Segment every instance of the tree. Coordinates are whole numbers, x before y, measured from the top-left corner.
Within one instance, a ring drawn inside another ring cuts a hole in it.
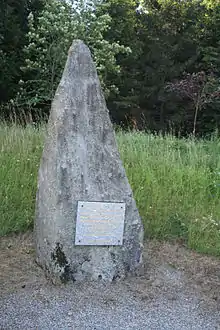
[[[166,83],[181,76],[184,71],[192,71],[197,59],[197,46],[195,41],[196,19],[200,14],[199,9],[190,2],[172,1],[142,1],[138,8],[138,2],[129,0],[125,1],[116,0],[106,1],[108,4],[108,11],[112,19],[111,28],[107,33],[107,39],[116,40],[123,40],[123,44],[130,46],[132,53],[128,56],[118,56],[117,59],[122,69],[122,74],[116,78],[119,88],[119,94],[111,97],[109,101],[109,105],[114,119],[120,122],[126,117],[135,118],[139,128],[156,129],[164,129],[166,125],[165,121],[169,121],[170,113],[170,109],[165,98],[164,89]],[[115,76],[110,78],[114,80]]]
[[[214,76],[210,74],[211,75],[206,75],[205,72],[197,72],[199,73],[186,74],[185,78],[181,80],[167,84],[166,89],[171,92],[177,93],[179,97],[183,99],[183,100],[188,99],[193,103],[194,110],[193,121],[193,128],[192,133],[194,137],[196,135],[196,131],[198,116],[201,111],[206,105],[212,103],[217,97],[218,99],[220,95],[220,91],[218,85]]]
[[[108,29],[111,19],[109,15],[100,13],[97,5],[95,9],[91,7],[83,7],[81,1],[73,6],[65,1],[55,0],[49,0],[45,5],[39,16],[35,17],[32,12],[29,14],[28,21],[29,32],[28,33],[28,44],[24,47],[25,63],[22,69],[25,77],[24,81],[20,81],[20,90],[17,96],[16,101],[17,106],[29,109],[37,108],[48,112],[48,105],[52,99],[63,69],[69,47],[74,39],[82,39],[91,49],[103,87],[107,97],[111,90],[115,88],[114,84],[109,84],[106,78],[108,72],[113,72],[117,73],[120,69],[116,62],[115,56],[119,53],[129,51],[129,49],[118,43],[120,42],[110,42],[103,37],[103,33]]]
[[[171,127],[178,133],[207,133],[220,126],[219,97],[218,91],[220,78],[220,1],[210,0],[141,0],[94,0],[86,1],[62,0],[20,0],[20,8],[14,0],[3,0],[0,7],[0,41],[1,45],[0,54],[0,94],[5,110],[8,100],[13,99],[9,106],[19,112],[24,108],[26,113],[37,111],[47,114],[50,103],[62,72],[68,49],[74,38],[83,39],[91,49],[106,96],[112,119],[115,123],[134,126],[140,129],[148,129],[156,131],[167,131]],[[194,96],[180,90],[182,83],[185,87],[191,84],[198,90]],[[197,86],[201,77],[201,72],[204,72],[204,90]],[[167,90],[168,84],[171,88],[172,92]]]
[[[28,29],[27,22],[27,17],[30,10],[32,10],[36,16],[38,12],[42,7],[42,0],[29,0],[31,1],[23,0],[18,1],[12,0],[2,0],[0,6],[0,104],[5,102],[14,97],[18,89],[18,82],[21,78],[22,73],[20,69],[23,63],[23,54],[22,50],[26,42],[26,34]]]
[[[104,32],[104,37],[111,42],[115,42],[119,40],[122,44],[131,49],[131,53],[119,53],[116,57],[117,63],[121,68],[120,74],[112,72],[108,74],[107,78],[111,84],[115,83],[118,88],[117,94],[113,90],[108,99],[108,108],[109,106],[111,116],[114,122],[120,124],[126,120],[126,124],[132,120],[132,117],[137,115],[136,108],[139,108],[139,95],[137,92],[138,79],[137,64],[142,48],[141,42],[138,37],[139,23],[139,14],[137,11],[139,1],[129,0],[103,0],[101,9],[103,13],[107,13],[111,16],[110,28]]]

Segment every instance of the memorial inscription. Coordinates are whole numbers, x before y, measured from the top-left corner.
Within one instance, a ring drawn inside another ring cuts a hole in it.
[[[122,245],[123,243],[124,224],[125,212],[125,203],[93,202],[85,202],[79,201],[78,203],[76,224],[75,245]]]

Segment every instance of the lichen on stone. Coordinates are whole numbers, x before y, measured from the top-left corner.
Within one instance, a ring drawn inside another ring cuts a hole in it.
[[[62,283],[67,283],[70,279],[74,280],[74,278],[73,278],[70,266],[64,252],[63,253],[63,248],[61,244],[57,242],[55,250],[51,253],[52,262],[53,261],[56,267],[57,269],[58,267],[60,274],[61,272],[60,279]]]

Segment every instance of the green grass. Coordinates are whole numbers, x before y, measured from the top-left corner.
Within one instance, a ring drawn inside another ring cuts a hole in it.
[[[33,222],[36,190],[37,182],[37,175],[42,149],[44,134],[43,129],[39,130],[35,129],[31,126],[24,129],[20,127],[1,125],[0,128],[0,169],[0,181],[1,185],[0,194],[0,198],[1,202],[0,207],[0,235],[4,235],[13,232],[24,231],[31,227]]]
[[[169,240],[178,239],[185,242],[189,248],[202,252],[220,256],[220,139],[214,137],[210,140],[178,139],[170,135],[164,136],[131,132],[127,133],[118,132],[117,137],[119,148],[136,201],[145,226],[145,236],[148,237]],[[0,235],[5,235],[11,232],[24,231],[31,227],[33,223],[35,198],[37,182],[37,173],[41,156],[44,133],[44,128],[37,129],[30,126],[25,129],[15,126],[0,125],[0,146],[1,150],[0,163],[1,167],[0,176],[1,187],[0,194]]]

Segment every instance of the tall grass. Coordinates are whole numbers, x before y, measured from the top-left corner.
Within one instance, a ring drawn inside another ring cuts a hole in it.
[[[220,256],[220,140],[215,136],[210,140],[178,139],[170,135],[165,136],[131,132],[127,133],[117,132],[117,139],[121,155],[145,228],[145,236],[147,237],[171,240],[178,239],[185,242],[187,246],[198,251]],[[0,162],[1,167],[0,176],[1,187],[0,194],[0,236],[12,232],[23,231],[32,226],[33,220],[38,167],[41,155],[44,133],[44,128],[37,129],[30,126],[24,128],[13,126],[0,125],[0,147],[1,151]]]
[[[31,227],[33,222],[35,198],[37,182],[37,175],[42,148],[44,133],[43,129],[36,129],[31,126],[27,126],[25,129],[15,125],[9,126],[1,124],[0,127],[0,182],[1,186],[0,191],[0,235],[4,235],[13,232],[23,231]]]

